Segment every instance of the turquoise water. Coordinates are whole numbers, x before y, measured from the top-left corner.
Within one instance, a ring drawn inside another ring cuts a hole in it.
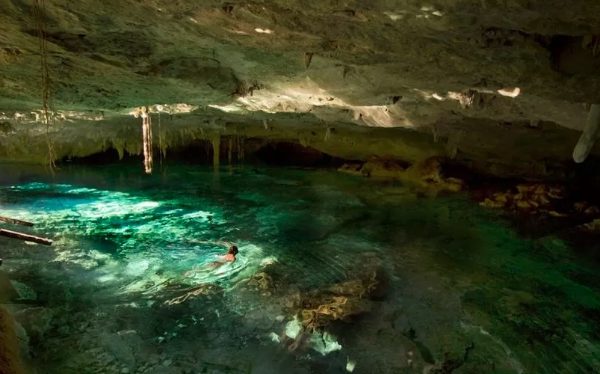
[[[443,372],[472,373],[591,373],[600,366],[600,264],[578,253],[566,242],[555,236],[525,237],[495,212],[484,210],[466,196],[425,198],[401,184],[370,181],[327,170],[276,169],[248,167],[222,168],[219,174],[200,166],[171,166],[151,176],[142,175],[137,164],[90,167],[66,167],[54,177],[18,168],[7,173],[0,188],[0,214],[35,222],[34,233],[56,239],[52,248],[0,238],[0,256],[4,258],[4,269],[19,292],[7,303],[21,325],[31,370],[40,373],[186,373],[190,372],[241,373],[341,373],[353,369],[355,373]],[[288,301],[357,277],[368,259],[378,261],[387,279],[383,296],[369,300],[369,310],[357,317],[331,323],[294,351],[284,335],[295,327],[294,308],[286,305]],[[235,243],[241,250],[237,261],[214,269],[209,264],[226,251],[223,241]],[[266,272],[276,279],[275,285],[254,290],[252,280]]]

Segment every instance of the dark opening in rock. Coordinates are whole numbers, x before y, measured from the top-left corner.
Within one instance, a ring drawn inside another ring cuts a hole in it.
[[[257,151],[256,156],[259,160],[271,165],[308,166],[323,166],[338,167],[343,164],[343,160],[331,156],[321,152],[313,148],[302,146],[301,144],[290,142],[279,142],[267,144]]]

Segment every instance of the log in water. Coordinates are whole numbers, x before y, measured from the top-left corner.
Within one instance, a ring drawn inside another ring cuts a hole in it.
[[[30,222],[20,220],[8,217],[0,216],[0,222],[3,222],[11,224],[27,226],[33,226],[34,224]]]
[[[50,239],[39,237],[32,235],[22,233],[10,230],[0,229],[0,236],[3,236],[16,239],[32,242],[45,245],[52,245],[52,240]]]

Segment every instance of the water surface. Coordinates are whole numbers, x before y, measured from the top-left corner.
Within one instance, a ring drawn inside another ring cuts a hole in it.
[[[472,373],[591,373],[600,366],[600,267],[592,259],[579,256],[566,242],[555,236],[525,237],[495,212],[486,211],[463,195],[425,199],[402,184],[367,180],[327,170],[249,167],[222,168],[218,174],[203,166],[169,166],[151,176],[142,175],[137,164],[94,167],[71,166],[50,177],[21,167],[5,174],[0,189],[0,214],[35,222],[34,233],[56,239],[51,248],[0,238],[0,255],[18,293],[9,306],[26,332],[32,369],[40,373],[128,372],[169,373],[195,372],[236,373],[341,373],[356,363],[355,373],[441,372]],[[295,318],[277,295],[300,295],[351,279],[359,272],[366,256],[380,260],[389,280],[384,297],[372,301],[370,313],[328,326],[322,342],[310,342],[292,352],[281,339]],[[249,292],[248,280],[275,264],[284,277],[283,289]],[[236,243],[241,250],[237,261],[212,270],[208,265],[226,250],[223,241]]]

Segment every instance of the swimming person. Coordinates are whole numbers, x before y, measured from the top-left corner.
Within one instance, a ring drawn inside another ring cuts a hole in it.
[[[213,267],[218,267],[225,264],[229,262],[232,263],[236,260],[236,256],[239,252],[238,247],[235,245],[230,245],[226,254],[218,256],[219,257],[219,261],[215,261],[210,264]]]
[[[217,256],[218,260],[212,262],[205,266],[201,268],[196,268],[185,273],[185,276],[192,276],[198,272],[211,271],[216,269],[228,263],[232,263],[236,261],[236,255],[240,252],[237,246],[228,242],[218,242],[218,244],[224,245],[228,246],[228,250],[226,254]]]

